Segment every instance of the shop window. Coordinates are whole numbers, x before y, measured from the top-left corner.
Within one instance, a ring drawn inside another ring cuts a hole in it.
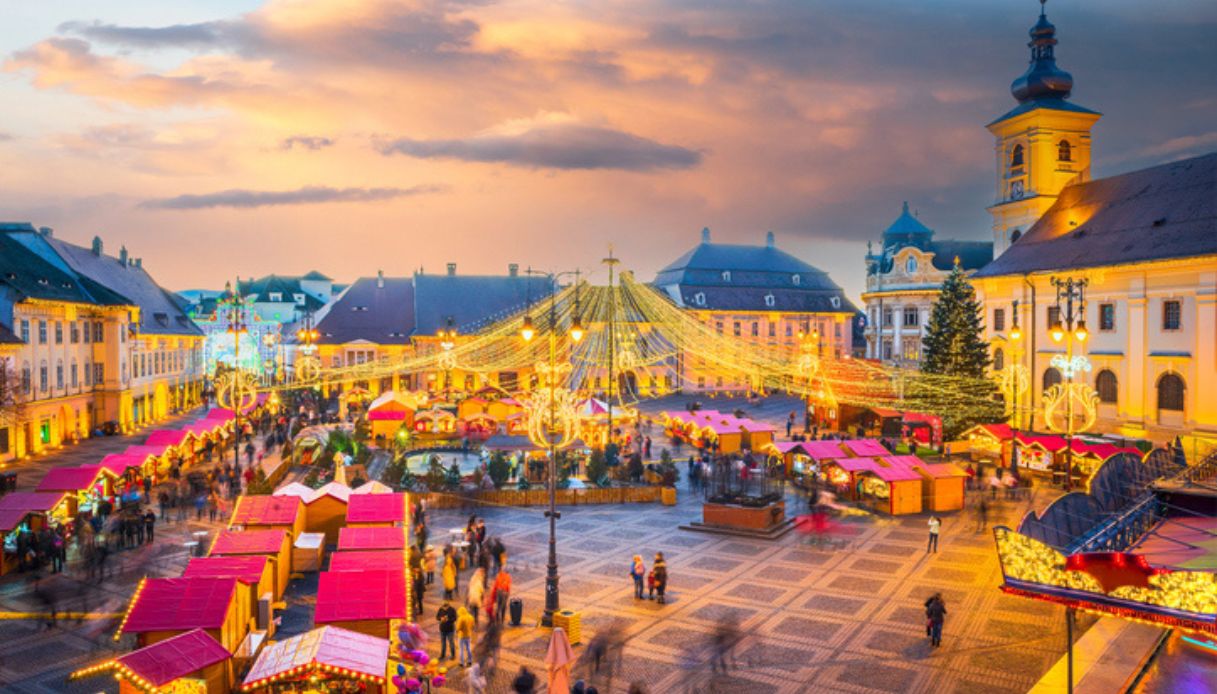
[[[1052,387],[1061,383],[1062,383],[1062,374],[1058,369],[1050,367],[1043,373],[1042,386],[1043,391],[1047,391]]]

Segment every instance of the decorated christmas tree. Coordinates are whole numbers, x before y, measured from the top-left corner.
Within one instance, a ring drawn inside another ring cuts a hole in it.
[[[991,359],[988,346],[982,337],[982,308],[963,270],[957,263],[942,285],[938,299],[934,303],[924,339],[922,372],[961,377],[986,378]]]

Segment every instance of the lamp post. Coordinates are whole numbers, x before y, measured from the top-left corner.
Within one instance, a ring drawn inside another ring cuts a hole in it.
[[[554,616],[560,609],[558,565],[556,547],[556,521],[561,515],[556,511],[557,449],[568,444],[573,440],[575,432],[571,426],[560,428],[559,422],[558,401],[560,397],[557,387],[558,374],[557,349],[558,329],[556,307],[557,282],[562,276],[578,274],[574,272],[549,273],[535,272],[530,269],[526,272],[546,277],[551,282],[548,335],[547,403],[548,418],[543,428],[530,425],[530,434],[535,434],[534,443],[545,443],[549,450],[548,481],[548,509],[545,514],[549,524],[548,554],[545,607],[541,622],[544,627],[552,627]],[[576,311],[568,331],[569,338],[576,343],[582,339],[584,332],[578,313],[577,284],[576,285]],[[530,315],[526,313],[521,328],[521,337],[529,343],[537,334]]]
[[[1015,300],[1012,304],[1012,325],[1009,335],[1011,341],[1010,374],[1011,380],[1009,390],[1011,402],[1011,410],[1013,426],[1012,433],[1010,466],[1011,472],[1017,479],[1018,475],[1018,449],[1017,436],[1021,423],[1021,401],[1023,373],[1021,367],[1021,349],[1022,331],[1019,324],[1019,301]]]
[[[319,332],[312,324],[313,317],[311,311],[304,316],[304,324],[297,330],[296,335],[297,341],[303,346],[299,349],[305,355],[303,359],[297,358],[295,363],[296,379],[307,381],[318,376],[320,372],[319,363],[314,355],[316,351],[316,343],[320,336]]]
[[[243,378],[240,365],[240,346],[241,334],[247,331],[247,323],[244,309],[243,300],[240,294],[238,278],[235,292],[231,283],[226,281],[226,292],[232,295],[232,302],[228,312],[227,319],[228,324],[227,331],[234,336],[234,349],[233,368],[231,376],[232,401],[234,434],[234,467],[240,469],[240,454],[241,432],[240,416],[243,402]]]
[[[1089,281],[1085,278],[1077,279],[1071,278],[1061,279],[1053,276],[1051,282],[1056,291],[1056,307],[1058,314],[1057,320],[1050,327],[1050,333],[1054,342],[1066,344],[1066,353],[1063,369],[1068,385],[1066,389],[1066,449],[1064,490],[1069,491],[1072,487],[1073,455],[1072,445],[1075,428],[1072,389],[1074,372],[1079,369],[1075,368],[1074,345],[1075,338],[1080,347],[1088,337],[1088,332],[1085,322],[1085,289]]]
[[[438,331],[438,336],[440,340],[440,345],[444,353],[444,358],[440,359],[444,369],[444,390],[451,390],[452,385],[451,380],[451,372],[453,360],[450,354],[455,345],[455,340],[457,336],[454,319],[452,316],[447,316],[445,327]]]

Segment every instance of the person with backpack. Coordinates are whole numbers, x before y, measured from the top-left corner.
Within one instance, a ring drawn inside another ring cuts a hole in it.
[[[640,555],[634,555],[629,575],[633,578],[635,590],[635,598],[639,600],[643,599],[643,583],[646,576],[646,568]]]

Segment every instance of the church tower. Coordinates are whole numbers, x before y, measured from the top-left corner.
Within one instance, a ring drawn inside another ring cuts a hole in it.
[[[1041,14],[1030,32],[1031,61],[1027,71],[1012,83],[1011,91],[1019,105],[987,126],[996,139],[996,202],[987,209],[993,215],[994,257],[998,257],[1028,229],[1055,201],[1061,190],[1071,182],[1088,180],[1090,176],[1090,130],[1102,114],[1067,101],[1073,86],[1072,76],[1055,65],[1055,28],[1046,17],[1041,0]]]

